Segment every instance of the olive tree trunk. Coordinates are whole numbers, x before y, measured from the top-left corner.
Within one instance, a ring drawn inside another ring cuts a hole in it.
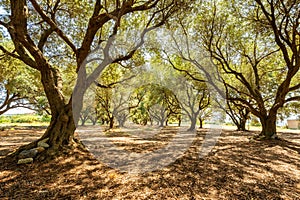
[[[243,118],[240,120],[239,119],[239,123],[234,124],[237,126],[237,130],[240,131],[246,131],[246,123],[247,119]]]
[[[71,149],[78,146],[80,143],[74,138],[74,134],[76,129],[76,124],[79,118],[79,112],[82,108],[83,90],[78,90],[78,92],[76,100],[77,102],[75,107],[72,105],[73,99],[72,97],[66,104],[64,97],[60,91],[60,74],[56,71],[49,67],[48,70],[44,70],[41,72],[42,80],[43,87],[50,105],[51,113],[52,117],[49,125],[47,129],[41,138],[27,145],[21,147],[12,155],[18,155],[21,151],[30,149],[34,148],[38,146],[38,142],[42,140],[47,138],[47,143],[49,146],[34,159],[41,160],[46,160],[51,159],[56,156],[64,152],[64,150]],[[78,112],[77,115],[74,115],[74,109]]]
[[[276,131],[276,115],[267,115],[269,116],[261,117],[260,116],[260,121],[262,126],[262,130],[260,135],[267,139],[276,138],[277,138]]]
[[[109,128],[112,129],[114,125],[114,116],[113,116],[109,118]]]
[[[199,127],[199,128],[203,128],[203,119],[199,117],[199,124],[200,122]]]
[[[196,127],[197,117],[192,118],[190,119],[191,123],[190,127],[189,127],[188,131],[192,131],[196,129]]]

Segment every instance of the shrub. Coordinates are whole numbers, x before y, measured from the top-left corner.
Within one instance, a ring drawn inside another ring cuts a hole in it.
[[[40,120],[40,122],[50,122],[51,120],[51,116],[49,115],[43,115]]]
[[[41,116],[31,115],[13,115],[15,116],[11,116],[11,123],[29,123],[38,122],[40,117]]]
[[[10,123],[11,121],[10,117],[8,116],[0,116],[0,123]]]
[[[0,116],[0,123],[26,123],[43,122],[50,122],[51,118],[51,116],[49,115],[43,115],[43,116],[32,114],[20,114],[18,115],[4,116]]]
[[[261,123],[260,122],[257,118],[253,118],[250,123],[251,126],[261,126]]]

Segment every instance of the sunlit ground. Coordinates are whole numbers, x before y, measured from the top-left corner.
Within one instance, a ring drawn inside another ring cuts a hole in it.
[[[44,129],[32,130],[10,130],[0,131],[0,199],[282,199],[299,199],[300,189],[300,136],[299,131],[280,132],[279,137],[285,140],[273,141],[255,141],[250,138],[259,132],[243,132],[231,130],[226,125],[226,130],[223,130],[218,142],[207,156],[199,158],[199,151],[208,130],[204,129],[198,130],[196,139],[184,154],[173,162],[154,171],[145,172],[141,174],[134,174],[122,172],[115,168],[110,167],[104,162],[87,152],[76,151],[58,158],[48,163],[36,163],[20,166],[16,165],[14,161],[3,159],[9,152],[21,145],[37,139],[44,131]],[[140,153],[147,152],[163,147],[174,133],[176,129],[170,128],[163,129],[162,134],[155,135],[154,138],[143,138],[137,140],[138,132],[128,132],[129,126],[126,131],[121,129],[103,132],[107,137],[112,139],[117,147],[132,152]],[[84,127],[81,131],[93,133],[94,127]],[[144,131],[149,132],[156,130],[148,127]]]

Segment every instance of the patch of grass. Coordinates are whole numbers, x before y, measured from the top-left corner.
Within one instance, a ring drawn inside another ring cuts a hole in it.
[[[122,132],[116,132],[108,131],[104,133],[106,134],[105,135],[108,137],[129,137],[132,135],[130,133]]]
[[[30,114],[19,114],[19,115],[1,116],[0,117],[0,124],[8,124],[8,125],[28,123],[32,124],[33,123],[49,123],[51,119],[51,116],[46,115],[40,116],[42,115]]]

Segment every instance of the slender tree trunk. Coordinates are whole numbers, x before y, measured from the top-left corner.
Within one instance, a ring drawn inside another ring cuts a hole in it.
[[[93,117],[89,118],[92,122],[93,125],[96,125],[98,119],[96,118],[91,118]]]
[[[84,126],[88,118],[84,117],[80,117],[81,125],[82,126]]]
[[[119,127],[124,127],[124,126],[126,119],[122,117],[121,118],[117,118]]]
[[[114,117],[110,117],[112,118],[109,118],[109,127],[110,129],[113,128],[114,124]]]
[[[203,128],[203,121],[200,117],[199,120],[200,123],[199,128]]]
[[[164,120],[160,120],[159,123],[159,127],[164,127]]]

